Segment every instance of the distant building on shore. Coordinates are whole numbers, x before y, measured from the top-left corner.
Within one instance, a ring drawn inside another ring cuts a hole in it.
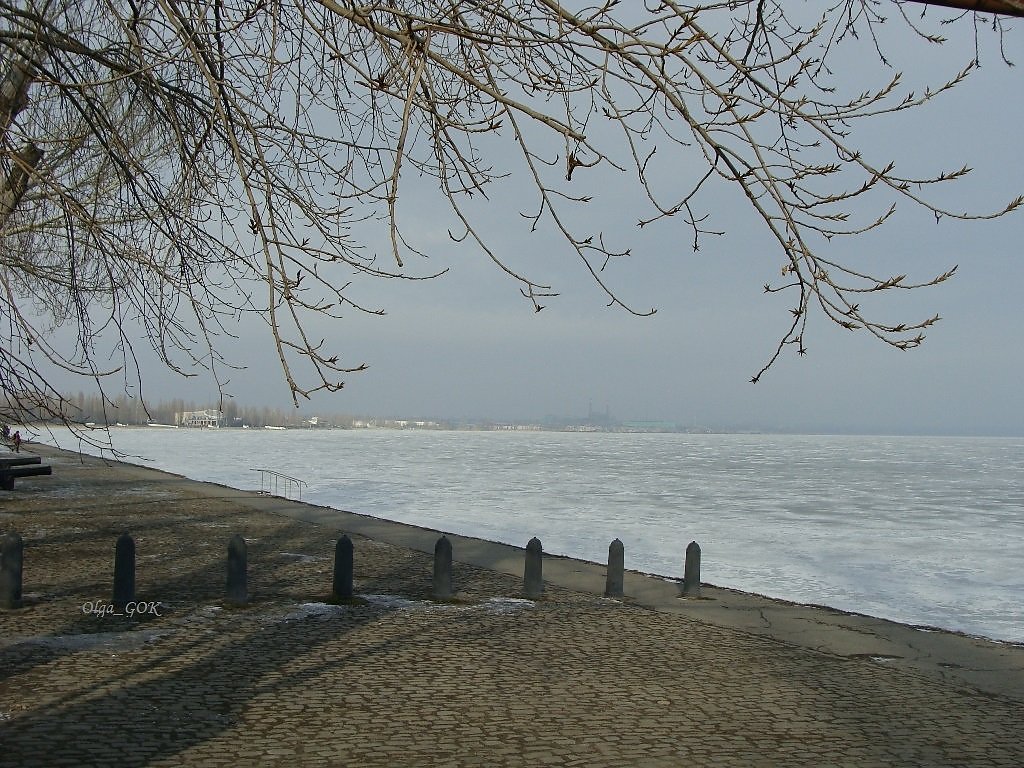
[[[190,428],[220,428],[224,415],[222,411],[211,409],[199,411],[188,411],[175,414],[175,421],[178,426]]]

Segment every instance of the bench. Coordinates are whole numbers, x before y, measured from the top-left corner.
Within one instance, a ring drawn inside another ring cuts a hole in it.
[[[0,470],[8,467],[41,463],[41,457],[32,455],[0,455]]]
[[[16,478],[21,477],[52,475],[52,469],[51,465],[42,465],[40,456],[0,456],[0,489],[11,491],[14,489],[14,482]]]

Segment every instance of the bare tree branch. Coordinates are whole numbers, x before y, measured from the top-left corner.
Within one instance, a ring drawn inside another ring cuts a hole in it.
[[[902,173],[890,159],[869,157],[856,143],[856,126],[923,106],[976,74],[971,60],[923,92],[909,91],[896,71],[852,87],[830,73],[829,60],[840,44],[858,44],[888,67],[883,24],[907,25],[919,45],[941,44],[947,19],[911,19],[899,2],[836,0],[815,18],[778,0],[680,4],[673,0],[569,6],[550,0],[395,0],[359,3],[349,0],[81,0],[0,0],[0,310],[5,352],[0,368],[6,419],[25,409],[69,419],[68,403],[50,382],[55,371],[70,371],[98,382],[113,375],[142,386],[135,344],[148,344],[164,364],[188,377],[205,368],[222,390],[230,375],[230,327],[242,315],[263,318],[293,400],[341,388],[345,376],[366,366],[344,360],[310,329],[318,318],[340,319],[345,311],[381,313],[351,297],[360,279],[427,279],[445,271],[424,268],[422,240],[403,226],[405,178],[428,177],[451,216],[452,240],[472,244],[511,280],[537,311],[559,293],[544,275],[531,275],[475,217],[495,189],[516,196],[526,228],[551,231],[615,307],[646,315],[617,293],[612,266],[633,256],[628,239],[579,213],[603,191],[587,182],[605,173],[634,188],[639,226],[682,226],[689,249],[722,232],[706,202],[716,183],[739,190],[782,261],[782,283],[764,289],[792,295],[791,314],[756,381],[790,346],[802,355],[809,319],[815,312],[846,329],[861,330],[900,350],[917,346],[938,316],[900,322],[875,318],[863,300],[871,295],[942,283],[954,270],[920,280],[876,274],[835,258],[830,242],[881,228],[902,202],[954,219],[999,217],[1023,204],[1019,197],[991,211],[956,211],[935,203],[928,190],[963,179],[967,168],[939,169],[927,177]],[[999,13],[1020,10],[1018,1],[954,4]],[[387,243],[392,269],[378,265],[377,243]],[[892,23],[882,13],[889,6],[900,10]]]

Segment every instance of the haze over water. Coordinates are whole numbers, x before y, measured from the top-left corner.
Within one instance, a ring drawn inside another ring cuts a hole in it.
[[[144,463],[190,477],[247,489],[259,488],[258,468],[269,468],[305,480],[304,501],[441,530],[524,546],[532,535],[541,538],[545,551],[604,563],[612,538],[624,541],[627,568],[679,578],[686,544],[695,539],[702,546],[702,580],[720,586],[1016,642],[1024,642],[1020,595],[1024,593],[1024,439],[757,435],[612,434],[354,430],[227,430],[113,429],[117,449],[146,458]],[[62,447],[77,448],[78,441],[55,432]]]

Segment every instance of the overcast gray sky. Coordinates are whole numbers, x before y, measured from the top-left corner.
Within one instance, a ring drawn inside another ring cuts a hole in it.
[[[634,259],[617,266],[608,277],[622,297],[638,308],[657,307],[655,317],[637,318],[611,307],[555,238],[512,230],[515,212],[493,202],[484,226],[562,293],[536,315],[514,285],[484,260],[447,244],[444,229],[411,181],[401,200],[408,230],[434,249],[439,259],[416,270],[448,265],[450,273],[431,283],[365,283],[353,295],[388,310],[385,318],[350,315],[320,332],[352,362],[366,361],[370,370],[349,376],[341,394],[318,398],[302,411],[409,417],[536,419],[549,415],[585,415],[590,406],[620,419],[663,419],[696,426],[803,431],[1024,435],[1024,356],[1021,352],[1024,212],[993,222],[936,222],[930,214],[903,204],[894,222],[869,235],[834,242],[835,254],[885,273],[927,278],[959,263],[957,277],[941,286],[899,296],[878,305],[895,321],[921,319],[937,312],[944,316],[920,349],[902,352],[830,325],[820,313],[813,315],[805,359],[788,352],[757,385],[749,384],[786,328],[791,299],[765,295],[760,287],[778,276],[783,256],[732,189],[722,184],[702,202],[726,236],[706,239],[695,255],[682,222],[640,232]],[[914,120],[887,121],[862,135],[861,145],[910,169],[973,166],[975,172],[940,198],[958,208],[993,209],[1024,191],[1021,72],[1000,62],[994,45],[985,44],[981,68],[964,85],[920,111]],[[288,394],[262,335],[248,328],[228,353],[250,369],[233,374],[229,390],[242,404],[287,404]],[[597,184],[612,195],[587,211],[605,229],[617,227],[632,235],[638,212],[592,176],[580,175],[580,185]],[[909,78],[951,75],[967,58],[970,34],[962,42],[917,60]],[[214,398],[210,380],[186,383],[156,374],[146,376],[147,398]],[[1024,27],[1006,39],[1009,58],[1024,65]],[[856,79],[856,57],[846,58]]]

